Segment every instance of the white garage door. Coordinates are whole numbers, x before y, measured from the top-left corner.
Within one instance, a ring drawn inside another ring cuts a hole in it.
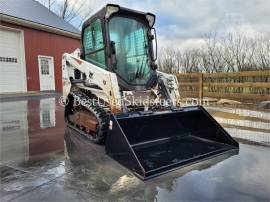
[[[25,67],[23,63],[22,57],[24,57],[23,53],[22,38],[20,32],[13,31],[4,29],[0,26],[0,93],[13,92],[22,92],[26,91]]]

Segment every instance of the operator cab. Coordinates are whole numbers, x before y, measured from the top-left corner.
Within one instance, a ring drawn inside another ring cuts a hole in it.
[[[155,20],[155,15],[150,13],[145,13],[121,7],[117,5],[108,4],[84,23],[82,29],[82,59],[87,61],[109,71],[116,73],[120,87],[124,90],[146,90],[151,88],[157,82],[156,69],[156,56],[157,46],[154,26]],[[155,44],[155,49],[153,48],[153,44]]]

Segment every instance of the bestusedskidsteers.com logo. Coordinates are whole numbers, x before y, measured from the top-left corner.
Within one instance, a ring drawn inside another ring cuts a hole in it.
[[[59,102],[60,106],[63,106],[64,107],[68,105],[69,101],[68,97],[62,96],[59,97]]]
[[[194,106],[198,105],[209,106],[209,100],[204,100],[202,101],[198,99],[193,98],[183,101],[179,101],[181,102],[176,104],[179,106]],[[87,103],[87,105],[89,104],[93,104],[93,105],[97,104],[104,105],[104,101],[100,102],[102,100],[98,99],[98,102],[94,102],[93,100],[81,100],[77,97],[75,97],[75,101],[74,101],[73,105],[76,106]],[[60,106],[64,107],[68,105],[69,104],[69,100],[68,97],[62,96],[60,97],[59,98],[59,102]],[[138,103],[141,107],[141,104],[145,106],[151,106],[151,104],[150,103],[154,104],[158,104],[154,101],[153,102],[149,101],[150,102],[146,103],[143,101],[139,100],[139,101],[134,102],[136,106]],[[158,103],[160,104],[158,105],[164,106],[168,106],[169,102],[167,101],[162,101]],[[121,102],[122,106],[125,103],[126,106],[125,99],[122,99]]]

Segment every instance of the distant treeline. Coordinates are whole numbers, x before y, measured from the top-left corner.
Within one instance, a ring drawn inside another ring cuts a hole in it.
[[[225,37],[219,38],[214,34],[208,34],[205,38],[204,43],[200,47],[186,50],[182,50],[170,48],[162,48],[160,51],[158,61],[159,70],[171,73],[184,72],[182,73],[199,72],[215,73],[218,72],[239,72],[243,71],[266,70],[270,70],[270,34],[256,37],[247,37],[243,34],[239,33],[235,34],[229,33]]]

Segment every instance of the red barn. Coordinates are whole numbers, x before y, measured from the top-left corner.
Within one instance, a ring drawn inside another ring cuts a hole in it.
[[[13,0],[0,0],[0,75],[0,93],[38,91],[62,91],[62,83],[61,60],[63,52],[71,52],[80,47],[80,31],[75,28],[39,3],[32,0],[17,1]]]

